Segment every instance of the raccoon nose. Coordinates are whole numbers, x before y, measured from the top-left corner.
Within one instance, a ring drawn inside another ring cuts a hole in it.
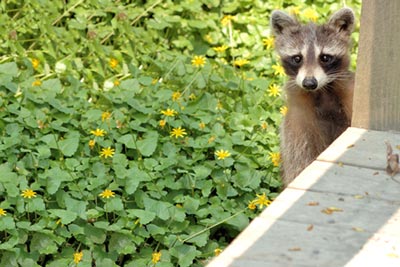
[[[312,90],[316,89],[318,86],[318,82],[315,77],[305,77],[302,83],[302,85],[305,89]]]

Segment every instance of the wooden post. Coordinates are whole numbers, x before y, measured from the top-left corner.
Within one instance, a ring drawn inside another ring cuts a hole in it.
[[[393,130],[400,131],[400,0],[363,0],[362,5],[360,34],[354,98],[353,109],[352,126],[369,129],[386,131],[387,130]]]

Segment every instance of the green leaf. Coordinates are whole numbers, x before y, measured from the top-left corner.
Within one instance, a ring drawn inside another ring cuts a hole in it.
[[[241,213],[231,219],[225,222],[230,225],[239,231],[245,230],[244,229],[249,223],[249,219],[245,214]]]
[[[49,79],[44,81],[41,86],[42,88],[46,89],[55,93],[60,93],[62,88],[62,87],[61,83],[59,79]]]
[[[71,131],[73,132],[70,132],[66,138],[66,139],[59,141],[60,150],[61,150],[64,155],[68,157],[73,155],[76,152],[79,145],[79,133],[75,131]]]
[[[124,144],[127,148],[135,149],[136,147],[133,135],[131,134],[128,134],[121,136],[117,141],[120,143]]]
[[[115,251],[119,254],[131,254],[134,250],[135,252],[136,247],[132,240],[133,240],[132,236],[126,234],[114,233],[113,233],[110,238],[109,245],[109,247],[108,247],[110,251]]]
[[[61,223],[66,225],[70,223],[76,219],[77,218],[77,214],[75,212],[67,211],[69,210],[54,209],[50,209],[47,211],[54,216],[61,219]]]
[[[137,209],[130,209],[132,210],[127,210],[128,214],[129,217],[134,219],[137,218],[139,219],[140,223],[145,225],[154,220],[156,213],[149,211]]]
[[[143,140],[139,140],[137,141],[137,145],[139,150],[142,155],[147,157],[152,155],[157,147],[158,137],[159,136],[157,132],[151,131],[153,132],[149,132],[144,136]]]
[[[71,181],[72,179],[67,171],[62,170],[58,167],[56,167],[49,169],[46,173],[47,181],[46,179],[46,183],[47,193],[52,194],[56,193],[58,189],[63,181]]]
[[[199,205],[200,205],[200,201],[197,199],[187,196],[186,196],[184,200],[183,206],[188,214],[195,214],[198,209]]]
[[[97,228],[89,224],[88,224],[84,226],[84,234],[87,239],[96,244],[103,244],[106,239],[107,235],[105,230]]]
[[[7,215],[3,217],[0,217],[0,231],[3,231],[8,230],[15,229],[15,224],[14,220],[11,216]]]
[[[19,237],[15,235],[13,236],[11,236],[6,242],[2,242],[0,245],[0,251],[10,251],[14,250],[17,245],[18,245],[19,241]]]
[[[12,183],[17,184],[17,174],[11,171],[11,169],[7,163],[5,163],[0,165],[0,174],[1,172],[0,178],[0,182],[3,183]]]
[[[34,197],[36,198],[28,199],[27,198],[26,209],[28,212],[43,211],[45,210],[45,205],[43,201],[44,200],[38,197]]]
[[[200,251],[196,250],[196,246],[183,245],[179,245],[181,246],[176,246],[171,249],[171,255],[172,255],[178,258],[178,263],[180,267],[184,267],[191,266],[195,257],[200,255],[201,253]]]
[[[212,169],[201,165],[196,165],[198,166],[194,166],[193,169],[196,175],[196,178],[199,179],[203,179],[208,177],[211,173]]]
[[[104,206],[105,210],[108,212],[116,211],[120,211],[124,209],[124,207],[121,199],[116,197],[108,199],[105,200],[105,202],[106,202]]]
[[[51,235],[39,233],[34,233],[31,240],[30,245],[30,249],[33,251],[37,251],[42,254],[51,254],[56,253],[58,248],[53,237]]]
[[[146,197],[145,199],[144,197],[143,203],[145,207],[145,210],[156,214],[156,216],[163,220],[166,220],[170,218],[170,214],[169,213],[168,208],[172,206],[173,205],[167,202],[159,201],[157,201]]]
[[[10,62],[6,63],[0,64],[0,73],[2,74],[6,74],[14,77],[18,75],[18,68],[16,63],[14,62]]]

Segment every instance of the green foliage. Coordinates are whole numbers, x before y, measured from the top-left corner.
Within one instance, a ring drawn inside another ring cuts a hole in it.
[[[185,1],[66,1],[11,1],[0,2],[2,31],[0,41],[0,148],[0,266],[11,266],[203,266],[214,254],[215,249],[224,248],[257,214],[247,206],[263,194],[270,199],[276,197],[280,187],[277,152],[279,147],[278,132],[283,102],[280,89],[274,93],[270,87],[282,85],[284,77],[276,74],[277,60],[268,44],[269,32],[269,14],[273,9],[298,7],[301,17],[308,8],[316,10],[322,20],[333,11],[340,8],[342,1],[221,1],[217,0]],[[360,1],[354,0],[347,3],[359,11]],[[161,252],[160,260],[155,259],[154,252]],[[29,197],[26,189],[34,190]]]

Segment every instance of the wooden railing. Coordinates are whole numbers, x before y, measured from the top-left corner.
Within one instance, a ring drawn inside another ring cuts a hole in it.
[[[400,0],[363,0],[362,5],[361,22],[356,77],[355,91],[353,105],[353,111],[352,126],[362,128],[376,130],[393,130],[400,131]]]

